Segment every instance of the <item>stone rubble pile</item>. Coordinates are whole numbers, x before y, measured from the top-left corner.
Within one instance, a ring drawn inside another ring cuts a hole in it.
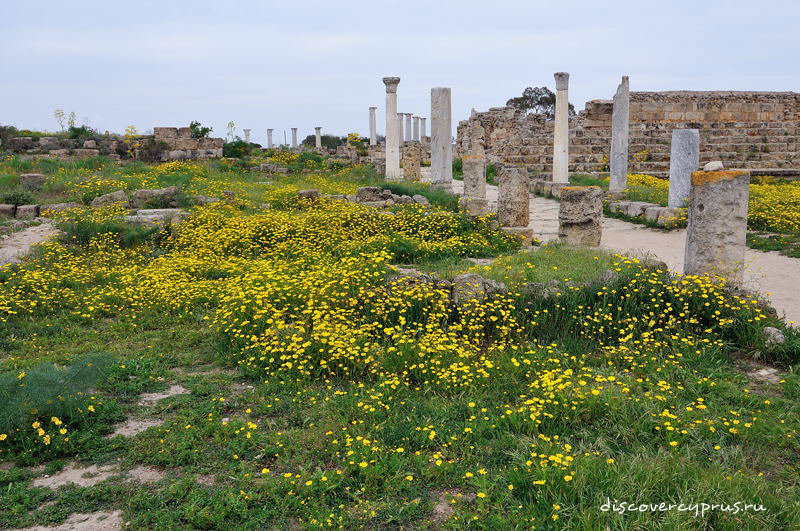
[[[412,196],[394,194],[390,190],[375,186],[358,187],[356,194],[346,195],[331,194],[329,195],[321,195],[317,189],[302,190],[298,191],[298,198],[302,200],[316,200],[320,198],[337,201],[344,201],[361,204],[367,206],[378,208],[388,207],[395,205],[408,205],[412,204],[425,205],[431,204],[428,199],[420,194],[416,194]]]

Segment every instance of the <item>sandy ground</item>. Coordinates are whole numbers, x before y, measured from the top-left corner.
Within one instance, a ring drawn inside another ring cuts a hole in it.
[[[16,530],[17,531],[119,531],[123,529],[124,524],[121,513],[118,509],[113,511],[102,511],[93,513],[81,514],[75,513],[69,516],[63,524],[53,527],[43,526],[39,526]]]
[[[747,288],[764,294],[778,312],[788,321],[796,325],[800,323],[800,295],[796,290],[800,281],[800,259],[790,258],[775,252],[764,252],[747,248],[744,276]],[[612,218],[604,218],[601,246],[614,251],[643,255],[650,255],[666,263],[670,270],[683,273],[686,230],[662,231]],[[531,195],[530,209],[531,213],[530,227],[534,229],[536,237],[544,242],[558,238],[558,216],[559,202]],[[497,187],[487,184],[487,196],[491,210],[496,210]],[[463,181],[453,181],[453,191],[459,194],[463,192]]]
[[[23,230],[11,234],[0,240],[0,266],[10,263],[18,263],[24,255],[28,253],[32,245],[39,243],[53,236],[60,232],[50,224],[44,223],[40,225],[29,227]]]

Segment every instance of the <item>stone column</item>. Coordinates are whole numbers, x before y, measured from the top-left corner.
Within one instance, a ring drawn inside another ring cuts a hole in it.
[[[488,202],[486,198],[486,179],[485,172],[486,162],[484,144],[485,129],[477,121],[469,128],[468,151],[462,158],[464,192],[460,202],[461,208],[470,216],[483,216],[488,214]]]
[[[369,107],[369,122],[370,142],[370,146],[374,146],[377,145],[376,115],[376,111],[377,107]]]
[[[556,101],[554,131],[553,158],[552,181],[564,183],[568,182],[569,172],[569,135],[568,88],[569,74],[565,72],[556,72],[554,76],[556,84]]]
[[[729,170],[727,171],[696,171],[691,173],[691,187],[689,200],[684,269],[685,275],[718,275],[734,283],[741,283],[745,256],[750,172],[746,170]]]
[[[451,138],[452,134],[451,117],[451,89],[444,87],[431,88],[431,117],[432,121],[431,132],[431,163],[432,187],[452,191],[452,147]]]
[[[420,117],[420,139],[421,141],[425,139],[426,135],[426,118],[424,117]]]
[[[245,142],[249,144],[250,142],[250,137],[251,129],[243,129],[243,130],[245,137]]]
[[[691,183],[691,174],[699,168],[699,129],[674,129],[672,133],[670,160],[668,207],[684,207],[690,195]]]
[[[295,149],[297,148],[297,128],[292,126],[291,131],[291,135],[292,141],[291,146],[294,150]]]
[[[316,149],[320,149],[322,148],[321,137],[321,127],[315,127],[315,147]]]
[[[385,175],[386,179],[401,179],[400,164],[400,154],[399,150],[400,142],[398,127],[397,100],[397,87],[400,81],[400,77],[384,77],[383,81],[386,87],[386,110],[385,151]]]
[[[629,77],[624,75],[613,99],[611,152],[610,159],[610,173],[609,192],[620,192],[626,189],[627,185],[629,132]]]
[[[419,140],[420,142],[420,137],[419,124],[420,120],[418,116],[413,116],[413,140],[418,142]]]
[[[267,147],[269,148],[273,148],[273,144],[272,135],[274,129],[267,129]]]
[[[533,237],[533,230],[527,227],[530,220],[530,186],[528,173],[525,169],[511,166],[501,166],[498,178],[498,191],[497,210],[498,220],[504,232],[513,234],[519,238],[526,244],[530,244]]]
[[[565,186],[560,189],[559,222],[559,236],[565,243],[577,245],[596,246],[600,244],[602,232],[602,203],[603,193],[602,189],[596,186],[579,187],[573,186]]]
[[[405,133],[404,137],[406,141],[410,141],[414,139],[413,137],[412,124],[412,113],[405,113]]]
[[[419,181],[421,178],[421,172],[420,168],[421,162],[421,151],[419,142],[413,141],[408,141],[403,150],[402,162],[403,170],[403,178],[407,181]]]

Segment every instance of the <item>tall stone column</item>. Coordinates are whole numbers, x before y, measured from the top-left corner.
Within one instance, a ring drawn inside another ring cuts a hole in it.
[[[407,142],[413,140],[412,119],[412,113],[405,113],[405,135],[404,137]]]
[[[556,72],[554,76],[556,84],[556,101],[554,131],[553,160],[552,181],[564,183],[568,182],[569,174],[569,115],[568,88],[569,74],[565,72]]]
[[[274,129],[267,129],[267,147],[269,148],[273,148],[273,144],[272,135]]]
[[[297,147],[297,132],[298,128],[292,126],[291,131],[291,136],[292,140],[291,147],[294,149],[298,148]]]
[[[376,115],[376,111],[377,107],[369,107],[369,122],[370,142],[370,146],[374,146],[377,144]]]
[[[629,77],[624,75],[613,99],[611,152],[610,159],[610,173],[609,192],[619,192],[625,190],[627,186],[629,132]]]
[[[432,187],[448,190],[452,190],[452,147],[451,138],[452,134],[451,115],[451,89],[444,87],[436,87],[431,89],[431,161]]]
[[[315,147],[316,149],[320,149],[322,148],[321,135],[321,127],[315,127]]]
[[[699,168],[699,153],[700,145],[698,129],[673,129],[672,134],[670,161],[668,207],[683,207],[688,199],[690,194],[692,173]]]
[[[243,129],[243,130],[245,137],[245,142],[249,144],[250,142],[250,137],[251,129]]]
[[[729,170],[727,171],[696,171],[691,174],[691,188],[689,200],[684,269],[685,275],[718,275],[734,283],[741,283],[745,256],[750,172],[746,170]]]
[[[399,144],[402,145],[406,139],[404,137],[404,113],[397,113],[397,123]]]
[[[424,117],[420,117],[420,140],[424,140],[424,139],[426,135],[426,120],[428,120]]]
[[[400,141],[398,127],[397,100],[397,87],[400,81],[400,77],[384,77],[383,81],[386,87],[386,100],[385,165],[385,175],[386,179],[402,179],[400,168],[400,150],[399,152]]]
[[[418,142],[419,140],[420,142],[419,126],[419,122],[420,120],[418,116],[413,116],[413,140]]]

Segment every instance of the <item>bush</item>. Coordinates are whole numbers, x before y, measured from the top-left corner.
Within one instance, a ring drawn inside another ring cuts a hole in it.
[[[197,121],[192,121],[189,126],[191,130],[191,134],[192,138],[205,138],[209,136],[213,129],[210,127],[204,127]]]
[[[162,141],[157,141],[153,138],[148,138],[138,149],[138,160],[145,162],[157,162],[161,160],[161,154],[168,149],[168,145]]]
[[[71,139],[84,139],[96,136],[97,132],[90,127],[86,125],[80,126],[70,126],[67,132],[67,137]]]
[[[32,195],[28,192],[20,190],[16,190],[11,192],[3,194],[0,198],[0,202],[8,204],[12,204],[18,206],[23,205],[30,204],[34,203],[34,199]]]
[[[237,137],[236,139],[230,142],[226,142],[223,147],[223,156],[233,158],[242,158],[250,154],[250,146],[243,140]]]
[[[463,162],[461,158],[454,158],[452,164],[452,170],[454,178],[460,178],[463,174]]]

